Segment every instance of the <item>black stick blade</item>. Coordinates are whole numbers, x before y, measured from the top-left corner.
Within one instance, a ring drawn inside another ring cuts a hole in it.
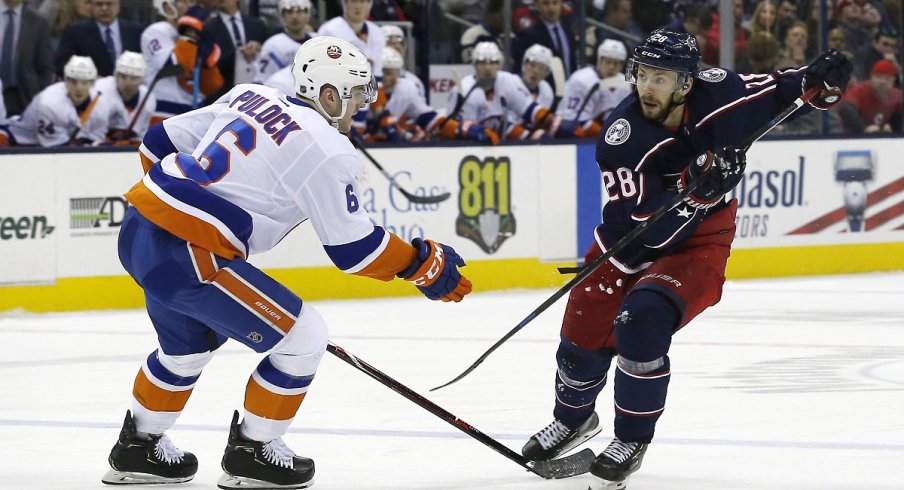
[[[448,199],[452,195],[448,192],[436,195],[428,195],[426,196],[413,194],[399,187],[397,187],[409,201],[416,204],[433,204],[440,203]]]
[[[594,452],[589,448],[568,456],[550,460],[533,462],[531,471],[540,476],[547,479],[558,479],[567,478],[580,475],[588,472],[591,464],[595,458]]]

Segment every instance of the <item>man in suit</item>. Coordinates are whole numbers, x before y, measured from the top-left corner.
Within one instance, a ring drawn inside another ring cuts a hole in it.
[[[131,21],[118,19],[120,8],[120,0],[90,0],[92,19],[72,23],[64,29],[55,57],[56,72],[62,76],[63,65],[74,55],[91,57],[101,77],[113,75],[116,60],[123,51],[141,52],[140,38],[144,26]]]
[[[212,14],[205,24],[204,29],[204,34],[221,48],[221,56],[217,65],[223,76],[224,82],[220,91],[208,98],[208,102],[212,102],[233,88],[236,83],[236,56],[242,56],[249,66],[253,68],[257,66],[257,59],[261,50],[262,44],[267,39],[267,31],[266,24],[259,18],[248,15],[242,15],[239,8],[240,0],[223,0],[220,11]],[[250,73],[251,77],[246,79],[250,82],[253,77],[254,73]]]
[[[562,0],[535,0],[535,5],[537,9],[539,20],[530,27],[521,31],[513,49],[513,61],[517,64],[516,71],[520,73],[520,65],[525,51],[534,44],[539,44],[552,50],[555,56],[563,60],[566,78],[575,68],[576,53],[575,42],[570,23],[564,21],[562,14],[563,4]]]
[[[0,80],[2,84],[3,99],[9,116],[20,114],[34,97],[51,83],[53,74],[53,54],[49,39],[49,29],[47,21],[31,8],[22,5],[22,0],[4,0],[0,6]]]

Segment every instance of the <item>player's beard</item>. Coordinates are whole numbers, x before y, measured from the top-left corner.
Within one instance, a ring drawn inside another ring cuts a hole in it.
[[[643,114],[646,119],[658,122],[660,124],[664,123],[674,109],[684,105],[686,98],[682,96],[676,100],[676,94],[674,91],[670,96],[666,104],[663,104],[660,100],[649,98],[640,98],[639,102]],[[644,104],[651,101],[656,106],[651,108]]]

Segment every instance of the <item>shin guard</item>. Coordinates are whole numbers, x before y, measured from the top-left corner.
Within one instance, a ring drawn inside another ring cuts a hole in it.
[[[554,417],[568,427],[573,429],[579,426],[590,417],[594,410],[596,399],[605,385],[612,358],[612,354],[609,350],[593,351],[583,349],[571,342],[563,336],[556,354],[558,369],[557,369],[555,386],[556,400],[554,412]]]

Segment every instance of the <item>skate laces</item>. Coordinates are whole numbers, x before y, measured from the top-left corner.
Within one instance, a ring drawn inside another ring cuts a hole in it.
[[[293,451],[283,442],[281,438],[277,438],[264,445],[262,449],[263,456],[271,463],[285,468],[294,469],[294,459],[295,455]]]
[[[639,443],[633,442],[629,442],[627,443],[620,440],[616,437],[607,447],[603,452],[611,459],[618,463],[622,463],[632,456]]]
[[[184,456],[184,452],[174,445],[174,444],[166,435],[162,435],[156,442],[154,451],[155,457],[159,460],[168,464],[176,464],[181,463]]]
[[[539,432],[535,436],[543,449],[548,449],[568,437],[571,432],[569,428],[556,419],[544,429]]]

